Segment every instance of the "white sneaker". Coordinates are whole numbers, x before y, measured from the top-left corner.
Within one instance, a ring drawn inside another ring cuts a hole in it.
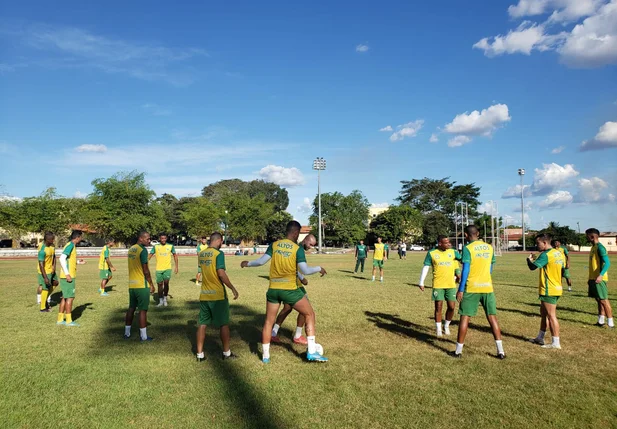
[[[163,302],[159,302],[156,306],[157,307],[163,307],[164,303],[163,305]]]
[[[561,349],[561,347],[560,345],[556,345],[551,343],[552,344],[546,344],[541,346],[542,348],[547,349]]]
[[[437,331],[436,334],[437,337],[442,337],[443,335],[441,331]]]
[[[444,334],[446,335],[450,335],[449,325],[448,327],[444,327]]]
[[[167,307],[168,305],[167,301],[163,301],[163,306]]]

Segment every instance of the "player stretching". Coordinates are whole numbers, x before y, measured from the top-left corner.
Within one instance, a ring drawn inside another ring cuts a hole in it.
[[[112,271],[116,271],[115,267],[112,264],[110,258],[110,247],[113,247],[115,241],[112,237],[106,240],[106,244],[103,248],[100,254],[99,261],[99,271],[100,275],[101,283],[99,290],[100,296],[108,296],[108,293],[106,291],[106,287],[108,283],[112,278]]]
[[[38,261],[37,265],[38,271],[38,280],[40,292],[38,295],[38,301],[41,313],[51,312],[49,305],[50,301],[50,297],[54,287],[58,286],[58,282],[56,274],[56,263],[54,241],[55,237],[52,232],[46,232],[44,236],[44,242],[40,247],[38,253]]]
[[[478,240],[479,232],[475,225],[470,225],[465,228],[465,238],[469,243],[463,247],[462,260],[463,266],[461,280],[457,294],[457,300],[460,304],[459,309],[460,319],[456,349],[452,356],[461,357],[470,318],[476,315],[479,303],[483,306],[486,317],[491,327],[496,344],[498,359],[505,359],[505,354],[501,338],[501,334],[496,315],[496,303],[491,276],[495,258],[494,251],[491,245]]]
[[[365,260],[367,257],[367,246],[365,245],[363,240],[360,240],[360,241],[359,245],[356,245],[355,251],[355,255],[356,263],[354,272],[357,273],[359,268],[361,267],[361,271],[363,274],[364,270]]]
[[[542,269],[539,273],[539,292],[541,321],[540,330],[537,337],[531,340],[532,343],[539,344],[544,348],[548,348],[561,349],[560,342],[559,323],[556,316],[556,310],[557,302],[563,291],[562,286],[562,274],[565,263],[564,255],[559,248],[553,248],[551,245],[551,237],[547,234],[541,234],[536,237],[536,243],[538,250],[542,252],[535,260],[532,253],[527,259],[527,264],[530,270]],[[544,339],[547,328],[547,323],[550,329],[553,343],[545,345]]]
[[[375,245],[373,256],[373,264],[372,277],[372,281],[375,281],[375,276],[377,268],[379,268],[380,274],[380,282],[383,282],[383,272],[384,260],[387,260],[385,246],[382,242],[381,236],[377,238],[377,242],[378,241]]]
[[[60,279],[60,285],[62,293],[62,297],[57,322],[58,325],[74,326],[79,326],[76,322],[72,321],[72,307],[75,294],[76,280],[77,262],[76,245],[82,240],[82,232],[78,230],[74,230],[71,235],[70,240],[65,246],[60,257],[61,272]]]
[[[424,292],[424,282],[428,274],[430,266],[433,270],[433,280],[432,285],[433,289],[432,298],[435,304],[435,315],[436,334],[438,337],[442,336],[442,311],[444,299],[447,302],[447,308],[445,318],[445,322],[443,328],[445,335],[450,335],[449,326],[452,320],[455,308],[457,288],[456,287],[455,278],[460,281],[460,272],[457,261],[461,261],[461,257],[458,251],[451,249],[451,244],[447,236],[441,235],[438,238],[438,247],[429,251],[425,258],[419,285],[420,289]]]
[[[234,359],[238,357],[230,351],[230,331],[229,327],[230,313],[229,302],[225,287],[226,286],[232,291],[235,301],[239,296],[237,291],[227,276],[224,253],[220,251],[223,238],[219,232],[213,232],[210,237],[210,246],[199,253],[199,263],[203,277],[200,295],[200,301],[199,324],[196,336],[197,340],[197,361],[205,361],[205,357],[203,349],[206,333],[206,326],[212,326],[220,328],[220,335],[223,351],[222,360]]]
[[[607,318],[608,326],[614,329],[614,324],[611,305],[608,296],[608,290],[607,286],[608,278],[608,270],[610,266],[610,261],[605,247],[599,241],[599,231],[593,227],[585,231],[588,240],[592,245],[589,258],[589,267],[588,296],[596,299],[598,306],[598,319],[597,326],[604,326],[605,318]]]
[[[167,234],[160,234],[159,238],[160,244],[155,245],[151,250],[149,257],[150,260],[153,256],[156,256],[156,282],[158,286],[158,292],[159,302],[156,307],[168,306],[167,300],[169,292],[169,284],[172,274],[171,259],[173,255],[175,265],[174,274],[178,275],[178,257],[174,245],[166,243],[168,238]]]
[[[196,250],[197,255],[199,255],[201,251],[206,250],[208,247],[207,243],[207,239],[204,235],[201,238],[201,243],[197,245]],[[199,264],[199,258],[198,261],[198,269],[197,271],[195,284],[200,286],[202,279],[201,268]]]
[[[269,350],[273,326],[281,303],[288,304],[305,317],[308,346],[307,359],[311,361],[325,362],[329,360],[321,354],[315,339],[315,315],[312,307],[306,296],[298,286],[296,280],[298,271],[305,275],[311,275],[319,272],[322,276],[327,273],[322,267],[309,267],[306,261],[304,249],[296,244],[302,226],[296,221],[290,221],[286,228],[286,238],[272,243],[262,257],[254,261],[242,261],[241,267],[254,267],[263,265],[272,259],[270,270],[270,282],[269,289],[266,295],[267,300],[266,317],[262,332],[262,363],[270,363],[270,354]]]
[[[564,255],[565,259],[565,263],[562,275],[566,280],[568,287],[568,291],[572,291],[572,284],[570,274],[570,263],[569,252],[566,246],[562,245],[559,239],[555,239],[552,244],[553,248],[558,250]]]
[[[151,341],[153,338],[147,336],[147,312],[149,307],[150,295],[154,293],[154,287],[148,265],[148,252],[146,248],[150,243],[150,234],[146,232],[141,232],[138,237],[138,242],[129,249],[128,254],[129,296],[129,307],[126,313],[125,320],[125,329],[124,338],[127,339],[131,337],[131,331],[135,310],[139,310],[139,317],[140,337],[141,341]]]
[[[272,335],[271,342],[277,343],[281,341],[278,335],[279,328],[293,309],[289,304],[284,304],[284,306],[277,318],[272,330]],[[305,325],[305,319],[302,314],[298,314],[296,328],[293,339],[293,342],[297,344],[307,345],[308,343],[307,339],[302,335],[302,331]],[[316,244],[316,239],[314,235],[310,234],[305,237],[305,238],[299,245],[306,251],[312,249]],[[298,272],[296,281],[298,288],[303,292],[308,300],[308,296],[304,286],[308,285],[308,280]]]

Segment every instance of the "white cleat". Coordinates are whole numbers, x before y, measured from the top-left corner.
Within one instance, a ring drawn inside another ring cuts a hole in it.
[[[444,335],[450,335],[450,332],[449,327],[444,327]]]
[[[443,335],[441,331],[437,331],[436,334],[437,337],[442,337]]]
[[[159,307],[163,307],[164,304],[161,302],[160,302],[156,305],[157,309]]]
[[[561,349],[561,347],[560,345],[550,344],[547,344],[540,346],[545,349]]]
[[[163,304],[164,307],[167,307],[168,305],[167,301],[164,301]]]

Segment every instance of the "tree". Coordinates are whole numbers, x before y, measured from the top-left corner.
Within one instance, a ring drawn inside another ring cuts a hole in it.
[[[369,203],[365,196],[359,191],[355,190],[346,196],[339,192],[321,194],[322,216],[322,220],[325,231],[325,240],[332,242],[336,245],[353,244],[366,236],[366,232],[369,214]],[[313,204],[314,211],[310,218],[310,223],[314,231],[318,231],[318,197],[316,197]]]
[[[492,224],[493,220],[491,214],[483,213],[477,217],[473,220],[473,224],[476,225],[480,232],[480,235],[484,237],[485,241],[488,237],[492,237]],[[495,228],[503,228],[503,218],[499,217],[494,219]],[[495,230],[495,236],[498,236],[498,232],[499,231]]]
[[[20,208],[21,208],[21,200],[10,198],[3,198],[0,202],[0,227],[6,234],[10,238],[14,240],[18,240],[28,231],[27,227],[27,223]]]
[[[134,242],[138,233],[142,230],[149,231],[154,234],[169,230],[170,224],[161,205],[155,202],[155,194],[145,182],[145,175],[134,171],[127,173],[118,173],[107,179],[95,179],[92,183],[94,189],[88,200],[86,222],[91,227],[100,235],[106,237],[112,237],[118,241],[127,244]]]
[[[422,230],[422,244],[429,246],[437,243],[437,237],[440,235],[444,235],[449,236],[451,231],[451,220],[445,215],[438,211],[434,211],[425,215]]]
[[[415,243],[422,237],[423,216],[419,211],[405,205],[399,206],[392,206],[386,211],[378,215],[371,221],[370,228],[372,233],[386,241],[402,241]]]
[[[477,216],[477,208],[480,204],[479,200],[480,190],[474,183],[461,185],[456,185],[456,182],[450,182],[448,177],[441,179],[431,179],[426,177],[422,179],[413,179],[410,181],[401,181],[402,187],[400,195],[397,199],[403,204],[409,205],[423,213],[439,212],[445,215],[449,218],[452,218],[455,210],[455,203],[459,201],[467,203],[470,217]]]
[[[266,202],[272,204],[275,211],[283,211],[287,209],[289,203],[289,199],[287,190],[273,183],[260,180],[254,180],[250,182],[246,182],[239,179],[231,179],[227,180],[222,180],[204,187],[202,191],[202,195],[214,203],[229,210],[229,200],[234,198],[241,194],[253,199],[259,195],[263,196]]]
[[[287,223],[293,220],[292,215],[285,211],[280,211],[273,214],[268,223],[266,227],[266,242],[271,243],[285,237]]]
[[[287,210],[289,203],[288,191],[280,186],[270,182],[266,182],[262,180],[254,180],[248,183],[248,192],[250,197],[253,198],[259,195],[263,195],[266,202],[273,204],[275,212],[281,212]]]
[[[221,214],[220,209],[207,199],[203,197],[193,198],[186,202],[181,213],[181,219],[186,228],[187,235],[195,237],[208,236],[213,232],[219,229],[221,225]]]
[[[246,242],[257,240],[262,240],[266,237],[268,224],[274,213],[272,204],[266,202],[262,194],[254,198],[241,194],[235,198],[228,200],[227,229],[228,235],[236,239]]]
[[[222,180],[204,187],[202,191],[202,196],[206,198],[215,204],[220,205],[224,205],[231,196],[242,194],[248,194],[248,183],[239,179],[231,179],[227,180]]]

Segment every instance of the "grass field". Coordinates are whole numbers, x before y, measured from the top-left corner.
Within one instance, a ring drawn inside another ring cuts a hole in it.
[[[295,314],[291,315],[280,330],[285,343],[271,346],[272,364],[264,367],[258,354],[269,268],[239,269],[240,257],[227,257],[228,273],[241,295],[232,305],[232,349],[240,358],[233,362],[221,362],[218,331],[209,330],[206,345],[207,362],[196,363],[194,351],[199,289],[192,282],[197,258],[180,258],[180,275],[172,278],[170,307],[149,309],[151,343],[140,344],[136,326],[131,340],[123,340],[124,313],[128,302],[126,260],[115,258],[117,268],[110,297],[98,297],[98,262],[92,259],[78,268],[75,318],[80,328],[56,327],[56,313],[40,314],[35,304],[35,261],[0,261],[3,326],[0,353],[2,363],[1,427],[147,427],[319,427],[492,428],[499,427],[604,428],[617,427],[617,331],[592,326],[596,321],[596,303],[586,296],[587,255],[572,255],[572,271],[575,290],[559,300],[558,315],[561,322],[562,351],[545,350],[526,342],[538,332],[537,272],[529,272],[522,253],[500,257],[494,273],[499,317],[507,358],[504,362],[495,358],[495,346],[484,316],[474,318],[466,342],[463,359],[455,360],[445,353],[454,349],[456,326],[451,337],[435,338],[430,288],[423,293],[414,285],[418,280],[424,254],[411,253],[406,261],[392,260],[386,263],[386,283],[370,283],[370,273],[354,275],[352,256],[309,256],[309,264],[322,264],[328,271],[326,278],[310,277],[308,291],[317,313],[317,339],[331,360],[328,364],[306,363],[301,356],[305,349],[290,342],[291,331],[295,326]],[[608,286],[614,299],[614,282]]]

